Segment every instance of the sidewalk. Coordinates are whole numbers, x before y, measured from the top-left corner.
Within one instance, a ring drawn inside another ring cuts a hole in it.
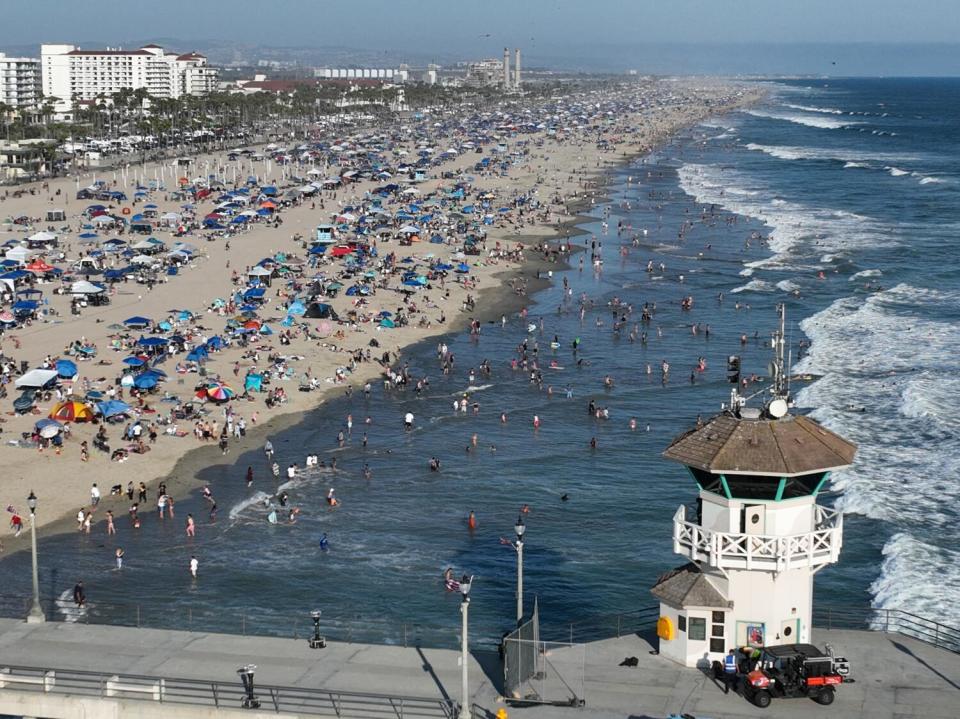
[[[507,709],[511,717],[542,719],[585,717],[644,719],[686,712],[699,718],[738,719],[742,717],[898,719],[904,717],[955,719],[960,701],[960,657],[902,636],[870,632],[815,630],[814,643],[830,642],[838,653],[849,658],[855,683],[842,686],[832,707],[822,707],[807,699],[777,700],[766,710],[757,709],[736,694],[724,695],[709,677],[651,654],[651,644],[636,635],[592,643],[583,648],[553,649],[547,657],[575,690],[581,687],[578,666],[583,666],[584,709],[547,706]],[[297,640],[58,623],[31,625],[13,619],[0,619],[0,666],[12,665],[237,682],[236,669],[248,663],[257,664],[256,683],[341,691],[362,691],[460,700],[460,661],[456,651],[374,645],[334,643],[322,650],[311,650],[305,640]],[[471,701],[491,715],[505,704],[498,698],[502,679],[499,659],[495,652],[478,652],[470,658]],[[636,656],[637,667],[619,667],[624,658]]]

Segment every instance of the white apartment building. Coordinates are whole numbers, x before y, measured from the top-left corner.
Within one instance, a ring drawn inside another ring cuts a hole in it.
[[[84,50],[68,44],[45,44],[41,46],[42,88],[44,96],[57,98],[56,109],[60,113],[70,111],[74,98],[80,101],[93,100],[99,96],[108,96],[122,89],[145,89],[152,97],[168,99],[191,95],[202,95],[214,91],[217,85],[217,70],[208,66],[205,56],[193,52],[182,54],[167,52],[158,45],[147,45],[135,50],[112,49]]]
[[[37,105],[41,94],[41,65],[39,60],[34,58],[7,57],[4,53],[0,53],[0,103],[15,107],[31,107]]]

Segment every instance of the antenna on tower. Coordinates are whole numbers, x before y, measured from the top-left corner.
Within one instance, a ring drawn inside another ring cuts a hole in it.
[[[779,319],[779,326],[773,337],[774,360],[770,367],[773,381],[773,385],[770,390],[773,396],[766,408],[768,414],[775,419],[779,419],[786,415],[789,407],[788,402],[789,391],[788,387],[789,377],[788,373],[785,369],[785,353],[786,347],[785,324],[785,306],[782,302],[777,307]]]

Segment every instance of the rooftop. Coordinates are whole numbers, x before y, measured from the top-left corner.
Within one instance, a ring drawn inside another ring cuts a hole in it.
[[[849,465],[853,462],[856,446],[825,428],[809,417],[788,415],[780,419],[745,419],[726,412],[709,419],[702,427],[691,430],[674,439],[662,456],[691,467],[716,474],[735,473],[776,476],[792,476],[838,469]]]

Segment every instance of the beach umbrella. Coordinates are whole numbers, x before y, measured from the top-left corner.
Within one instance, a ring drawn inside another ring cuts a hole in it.
[[[65,400],[56,404],[52,409],[48,416],[51,420],[57,420],[63,422],[77,422],[92,421],[94,417],[93,411],[88,405],[78,401],[72,400]]]
[[[145,359],[138,356],[130,356],[123,359],[122,363],[127,365],[131,367],[141,367],[146,363]]]
[[[48,439],[54,437],[62,431],[63,425],[56,421],[51,419],[42,419],[35,423],[35,427],[41,437]]]
[[[224,383],[214,383],[205,387],[202,391],[206,397],[216,402],[225,402],[235,397],[235,391]]]
[[[68,379],[76,376],[78,372],[76,364],[73,361],[62,359],[57,361],[55,367],[59,377]]]
[[[153,336],[148,337],[142,337],[138,340],[138,344],[145,347],[156,347],[163,346],[169,343],[169,340],[163,337]]]
[[[154,388],[158,383],[158,379],[153,375],[148,373],[144,373],[134,379],[133,386],[139,389],[146,389],[148,390]]]

